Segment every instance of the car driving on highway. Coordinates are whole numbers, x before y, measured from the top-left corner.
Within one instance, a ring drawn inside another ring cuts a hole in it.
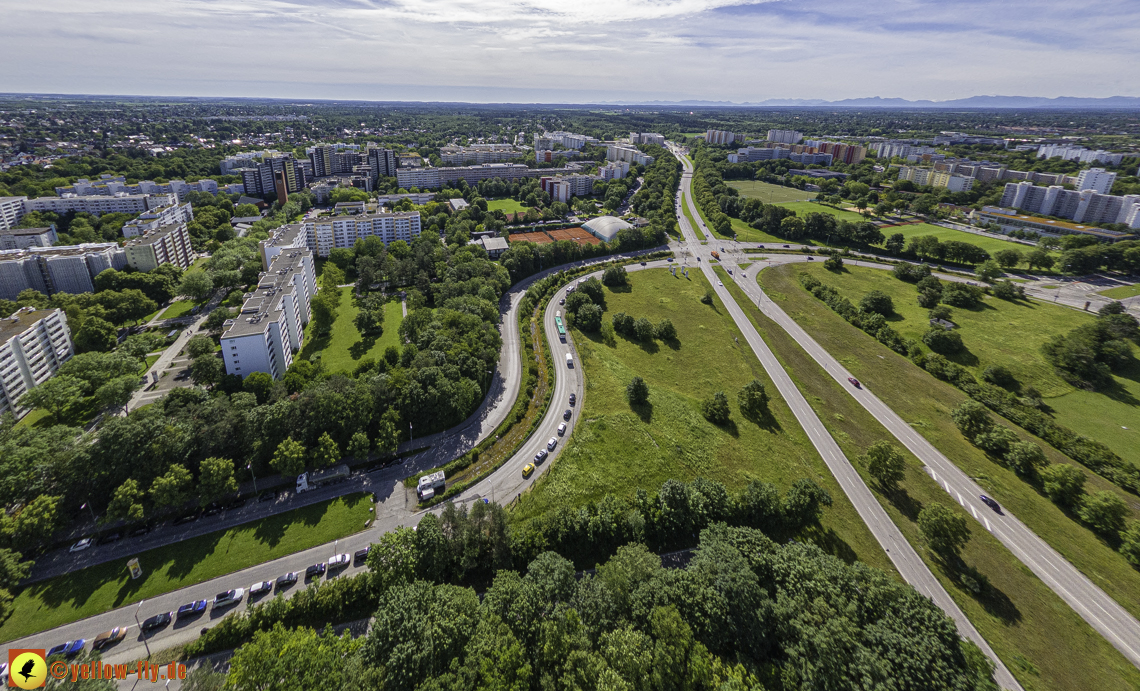
[[[980,500],[988,506],[997,513],[1002,514],[1002,510],[998,502],[984,494],[979,495]]]
[[[522,468],[522,474],[524,478],[528,478],[533,472],[535,468],[534,464],[528,463]]]
[[[853,377],[848,377],[848,381],[855,387],[857,388],[861,388],[861,384],[858,380]]]

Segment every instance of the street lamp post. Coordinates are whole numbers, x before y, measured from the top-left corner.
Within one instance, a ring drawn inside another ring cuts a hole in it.
[[[134,617],[139,628],[143,636],[144,645],[147,651],[148,660],[150,656],[151,658],[151,653],[147,639],[146,633],[141,631],[141,624],[139,621],[138,613],[145,600],[139,602],[139,604],[134,614]]]
[[[247,464],[247,469],[250,472],[254,487],[255,491],[255,494],[259,494],[258,493],[256,482],[256,477],[252,469],[252,463]]]
[[[413,439],[413,430],[412,432],[413,427],[412,423],[409,422],[409,444]]]

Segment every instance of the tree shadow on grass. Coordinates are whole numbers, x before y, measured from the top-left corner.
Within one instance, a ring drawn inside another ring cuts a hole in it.
[[[1013,601],[1002,591],[992,584],[987,577],[975,568],[964,563],[961,559],[956,557],[949,559],[935,555],[935,562],[942,573],[953,585],[961,593],[972,598],[984,607],[987,613],[999,619],[1006,625],[1013,625],[1022,621],[1022,614]]]
[[[660,348],[655,340],[651,339],[648,339],[644,341],[633,340],[634,343],[637,343],[640,348],[648,354],[652,355],[659,352]]]
[[[916,522],[918,515],[923,507],[921,502],[910,496],[905,488],[898,487],[891,490],[885,491],[884,494],[894,507],[898,510],[910,521]]]
[[[314,336],[306,341],[299,356],[299,359],[306,360],[310,359],[314,354],[322,352],[329,344],[331,340],[331,333],[323,335]]]
[[[630,404],[631,410],[637,414],[641,421],[647,424],[651,423],[654,407],[652,403],[648,401],[641,404]]]
[[[353,344],[349,349],[350,357],[354,360],[359,360],[372,349],[381,334],[379,333],[371,333],[366,335],[360,340]]]
[[[816,525],[801,531],[799,537],[812,542],[829,555],[839,558],[849,565],[858,561],[858,556],[854,549],[832,529]]]
[[[966,367],[976,367],[980,362],[979,358],[966,347],[962,351],[946,356],[950,361]]]
[[[622,285],[620,286],[605,286],[610,292],[617,293],[627,294],[632,292],[632,285]]]
[[[760,416],[751,416],[741,412],[742,415],[746,420],[755,424],[762,429],[770,433],[780,433],[782,430],[782,426],[769,409],[766,409]]]
[[[663,340],[663,343],[672,350],[676,351],[680,350],[681,346],[681,342],[676,338],[671,338],[673,339]]]

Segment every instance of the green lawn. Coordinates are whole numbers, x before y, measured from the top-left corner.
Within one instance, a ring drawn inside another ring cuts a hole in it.
[[[816,193],[759,181],[729,181],[728,185],[738,190],[742,197],[759,199],[765,203],[791,202],[815,199]]]
[[[136,555],[145,574],[139,580],[131,580],[126,568],[126,559],[99,565],[27,587],[16,595],[13,614],[0,627],[0,641],[9,641],[204,581],[340,538],[362,530],[371,516],[372,501],[369,493],[356,493],[223,531],[211,533]]]
[[[385,304],[385,316],[382,334],[378,337],[363,337],[353,323],[358,311],[352,300],[353,287],[341,288],[341,298],[338,316],[330,335],[318,338],[314,334],[314,325],[311,321],[306,330],[305,341],[300,357],[307,360],[316,352],[321,352],[321,361],[330,372],[352,371],[364,358],[380,359],[388,346],[400,346],[398,331],[403,319],[401,302],[391,301]]]
[[[977,522],[970,520],[971,540],[963,552],[963,560],[988,578],[990,587],[978,596],[963,586],[957,578],[927,551],[915,521],[918,513],[928,502],[955,503],[921,468],[921,463],[811,359],[784,330],[758,311],[733,282],[725,282],[843,450],[892,519],[929,566],[938,579],[1027,690],[1131,689],[1140,684],[1140,673]],[[874,378],[873,390],[882,395],[894,395],[901,387],[910,386],[936,396],[939,400],[903,415],[925,434],[944,437],[949,445],[937,444],[953,458],[974,456],[978,453],[939,421],[947,416],[936,406],[947,405],[948,386],[935,381],[921,382],[926,373],[918,372],[904,381],[887,380],[888,375],[915,369],[902,358],[881,347],[877,353],[864,339],[856,339],[851,357],[843,357],[845,366],[858,368],[857,376]],[[881,440],[889,440],[902,450],[909,465],[899,491],[885,493],[870,479],[862,462],[857,460],[871,444]],[[764,271],[760,279],[783,308],[793,310],[798,321],[828,347],[843,334],[840,326],[800,301],[786,281],[772,282],[777,270]],[[994,495],[1009,505],[1007,488],[1021,482],[1004,469],[995,466],[977,471],[977,481],[996,490]],[[1017,515],[1025,521],[1024,512],[1059,514],[1031,491],[1026,499],[1018,499]],[[1101,583],[1121,572],[1115,568],[1096,579]],[[1093,543],[1096,539],[1086,535],[1083,539]]]
[[[754,229],[742,220],[737,218],[731,218],[732,229],[736,234],[736,239],[741,242],[755,242],[768,243],[783,242],[783,239],[762,231]],[[694,213],[698,214],[715,237],[725,237],[725,239],[731,239],[718,233],[707,220],[693,201],[692,210],[689,203],[682,204],[683,211],[690,222],[697,236],[704,240],[703,234],[699,229],[693,215]]]
[[[630,500],[638,488],[654,491],[670,478],[686,481],[703,476],[723,483],[733,491],[739,491],[753,478],[771,482],[784,489],[800,477],[811,477],[828,489],[835,503],[825,514],[822,530],[806,536],[847,561],[857,559],[892,572],[892,566],[831,475],[751,351],[733,340],[741,335],[719,301],[709,307],[699,301],[709,286],[699,271],[690,271],[691,281],[662,269],[630,273],[631,289],[619,292],[606,288],[606,320],[619,310],[654,322],[669,317],[679,333],[676,343],[639,344],[619,337],[614,347],[605,345],[597,336],[574,331],[586,383],[583,416],[553,467],[522,503],[519,514],[523,519],[557,508],[597,500],[610,492]],[[759,379],[773,396],[771,417],[759,424],[743,419],[736,405],[737,390],[754,378]],[[700,414],[700,401],[717,391],[727,392],[733,412],[731,424],[723,428],[712,425]],[[637,374],[647,381],[651,395],[647,406],[632,409],[625,398],[625,385]]]
[[[1134,296],[1140,295],[1140,283],[1126,286],[1120,286],[1099,292],[1103,296],[1118,300],[1122,300]]]
[[[504,199],[487,200],[488,211],[500,210],[507,214],[518,212],[526,212],[529,208],[518,201],[508,198],[502,198]]]
[[[805,201],[795,202],[780,203],[779,206],[795,211],[798,217],[803,217],[810,213],[815,212],[828,213],[840,219],[856,222],[865,220],[863,216],[856,212],[842,210],[822,204]]]
[[[1120,456],[1135,464],[1140,462],[1140,364],[1116,374],[1114,387],[1106,392],[1090,392],[1076,389],[1061,378],[1042,355],[1040,346],[1056,334],[1069,331],[1094,319],[1092,315],[1047,302],[1035,301],[1009,302],[990,297],[986,299],[983,307],[975,310],[953,309],[952,320],[958,323],[967,351],[949,358],[970,370],[978,379],[988,365],[1002,365],[1009,369],[1023,386],[1032,386],[1042,393],[1060,423],[1108,445]],[[893,298],[897,315],[891,324],[904,338],[920,340],[929,327],[927,311],[917,305],[914,285],[896,279],[886,271],[849,266],[844,273],[837,275],[815,265],[796,269],[805,270],[842,291],[854,302],[872,289],[882,290]],[[1140,356],[1140,350],[1133,346],[1133,353]]]
[[[162,319],[169,319],[183,316],[189,313],[198,303],[192,300],[180,300],[171,304],[162,314]]]

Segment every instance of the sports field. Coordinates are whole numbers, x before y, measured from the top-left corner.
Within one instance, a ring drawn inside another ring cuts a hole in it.
[[[727,181],[728,185],[738,190],[742,197],[758,199],[765,203],[772,203],[791,202],[809,200],[815,198],[816,193],[759,181]]]

